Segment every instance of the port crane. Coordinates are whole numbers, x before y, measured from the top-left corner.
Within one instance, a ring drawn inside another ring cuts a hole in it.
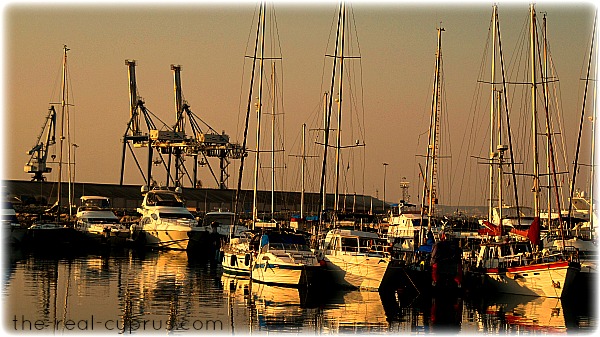
[[[229,175],[227,170],[231,159],[239,159],[247,155],[242,146],[229,141],[229,137],[225,132],[219,133],[193,113],[187,102],[183,98],[181,82],[181,65],[170,65],[174,75],[175,107],[176,115],[175,124],[171,126],[163,122],[159,129],[153,121],[154,115],[146,108],[144,100],[138,95],[135,70],[136,60],[125,60],[128,67],[130,103],[130,118],[123,139],[120,185],[123,185],[126,152],[129,147],[136,164],[146,183],[149,187],[153,184],[152,173],[152,166],[162,164],[166,172],[167,178],[166,184],[183,187],[186,176],[192,187],[202,187],[197,177],[198,165],[207,166],[220,189],[226,189]],[[136,148],[148,148],[147,170],[145,175],[130,145]],[[218,158],[220,173],[218,177],[209,162],[209,158]],[[193,170],[191,175],[184,162],[190,156],[193,160]],[[144,122],[146,133],[141,129]],[[173,165],[175,171],[173,176],[171,170]],[[154,153],[158,153],[156,159]],[[190,134],[186,133],[189,128]]]
[[[45,173],[51,173],[52,168],[47,166],[47,159],[50,146],[54,145],[56,142],[55,131],[56,133],[56,112],[54,106],[50,106],[44,123],[42,126],[41,131],[37,138],[36,144],[26,153],[31,157],[23,169],[27,173],[33,173],[32,181],[46,181]]]

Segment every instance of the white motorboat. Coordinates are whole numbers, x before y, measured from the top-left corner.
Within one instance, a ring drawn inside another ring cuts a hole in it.
[[[388,250],[389,246],[384,239],[380,239],[377,233],[340,229],[333,229],[327,233],[324,241],[321,246],[320,253],[326,268],[325,273],[332,278],[336,284],[343,286],[368,290],[379,290],[390,267],[391,258]]]
[[[245,276],[249,276],[255,251],[252,251],[250,245],[251,241],[255,234],[249,231],[241,232],[239,237],[231,238],[229,242],[221,248],[223,273],[232,274]]]
[[[197,232],[201,231],[195,218],[185,206],[181,188],[177,187],[174,191],[164,188],[157,188],[148,191],[145,185],[142,189],[144,197],[141,207],[136,210],[141,214],[139,222],[131,226],[131,239],[138,244],[151,248],[186,250],[188,246],[190,236]]]
[[[113,244],[123,244],[130,235],[130,231],[128,227],[120,223],[120,220],[110,208],[110,202],[109,198],[101,196],[81,196],[81,205],[77,208],[75,229],[83,233],[87,238],[91,239],[95,242]]]
[[[219,211],[207,212],[205,215],[202,224],[202,229],[212,233],[214,229],[222,238],[229,237],[233,234],[233,237],[238,237],[244,232],[248,230],[248,227],[240,224],[236,224],[235,227],[233,226],[234,217],[234,213],[226,211],[218,210]],[[235,231],[232,234],[232,226],[234,227],[233,231]]]
[[[297,287],[313,285],[317,280],[317,274],[322,268],[315,254],[310,249],[304,236],[298,233],[272,230],[266,230],[260,237],[257,255],[252,264],[251,279],[257,282],[276,285]],[[253,242],[249,243],[252,247]],[[258,237],[254,240],[258,241]]]

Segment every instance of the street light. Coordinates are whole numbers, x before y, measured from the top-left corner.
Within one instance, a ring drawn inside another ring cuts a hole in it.
[[[384,175],[383,190],[383,211],[385,215],[385,208],[386,190],[386,171],[388,163],[383,162],[384,171]]]

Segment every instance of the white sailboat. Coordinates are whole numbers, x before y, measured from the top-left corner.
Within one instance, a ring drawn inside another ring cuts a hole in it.
[[[57,202],[46,212],[52,215],[52,219],[45,218],[41,218],[28,228],[26,237],[24,239],[32,248],[49,247],[65,248],[71,246],[76,243],[78,236],[72,225],[71,218],[72,207],[71,172],[70,143],[69,106],[68,98],[67,53],[70,49],[64,44],[63,51],[62,66],[60,116],[60,128],[57,189]],[[68,198],[67,205],[69,212],[68,214],[61,214],[63,205],[62,190],[62,180],[64,159],[63,153],[64,143],[65,139],[67,143],[67,147],[68,185]],[[29,173],[33,166],[25,165],[25,171]],[[37,162],[34,166],[41,168],[41,163]],[[50,169],[42,171],[50,172]],[[50,109],[54,112],[54,107]]]
[[[505,236],[502,228],[504,215],[500,214],[498,225],[488,224],[495,231],[488,241],[481,243],[475,264],[471,271],[471,275],[476,281],[484,284],[501,293],[547,297],[561,297],[564,290],[570,286],[580,269],[580,264],[570,259],[561,252],[550,254],[535,249],[539,242],[540,225],[539,214],[539,178],[536,141],[537,135],[535,121],[533,131],[534,157],[534,199],[533,220],[525,235],[532,242],[510,240]],[[492,98],[498,98],[498,111],[496,112],[496,100],[492,99],[491,110],[491,152],[489,161],[490,167],[490,213],[493,200],[492,179],[495,174],[494,165],[498,170],[498,204],[502,205],[503,196],[502,191],[502,182],[504,158],[504,152],[510,149],[501,143],[501,118],[497,117],[497,131],[494,127],[495,116],[501,116],[500,105],[500,94],[507,92],[492,87]],[[532,51],[531,67],[532,99],[534,120],[536,112],[535,99],[536,82],[535,45],[536,38],[535,11],[534,6],[530,4],[531,44]],[[493,5],[493,22],[492,83],[496,84],[494,67],[499,36],[499,28],[497,6]],[[493,134],[498,131],[497,140],[499,144],[495,146]],[[503,77],[501,83],[505,85],[506,81]],[[517,223],[520,218],[517,212]]]

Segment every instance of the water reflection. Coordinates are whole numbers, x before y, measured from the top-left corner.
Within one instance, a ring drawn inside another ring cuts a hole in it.
[[[565,318],[565,309],[569,311],[569,307],[563,308],[562,299],[512,295],[505,295],[501,296],[497,296],[482,298],[477,302],[473,302],[475,312],[473,318],[477,323],[477,332],[504,333],[517,333],[528,332],[563,333],[567,333],[567,326]]]
[[[44,256],[11,252],[4,257],[6,262],[4,293],[5,305],[4,329],[10,332],[78,332],[82,330],[182,334],[188,332],[220,332],[242,334],[285,332],[314,334],[345,333],[517,333],[538,331],[552,333],[592,331],[597,325],[592,305],[583,305],[580,298],[573,301],[510,295],[467,297],[412,295],[395,292],[368,292],[325,289],[304,289],[286,288],[253,283],[247,278],[232,277],[222,273],[221,266],[211,261],[190,258],[186,252],[140,252],[128,250],[103,254]],[[38,321],[44,323],[40,330],[36,325]]]

